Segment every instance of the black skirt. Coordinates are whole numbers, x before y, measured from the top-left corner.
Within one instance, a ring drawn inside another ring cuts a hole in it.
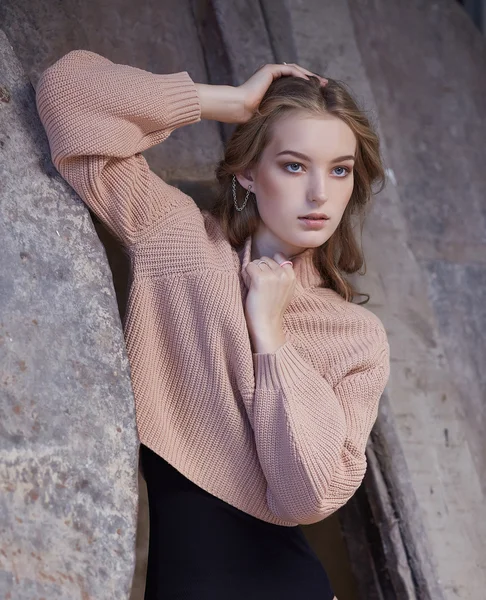
[[[148,491],[150,523],[149,550],[145,600],[332,600],[334,595],[326,572],[305,538],[300,526],[286,527],[262,521],[228,504],[205,491],[189,480],[162,458],[142,444],[141,449],[141,464]]]

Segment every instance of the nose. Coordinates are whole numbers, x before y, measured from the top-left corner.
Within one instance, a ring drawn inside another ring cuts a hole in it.
[[[320,203],[322,203],[328,200],[326,178],[325,174],[318,173],[312,180],[312,185],[310,191],[310,196],[311,200]]]

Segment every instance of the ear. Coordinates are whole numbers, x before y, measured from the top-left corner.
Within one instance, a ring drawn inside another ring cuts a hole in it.
[[[252,187],[251,191],[254,192],[255,183],[252,171],[250,169],[246,169],[241,173],[236,173],[236,178],[242,187],[248,190],[248,186],[251,185]]]

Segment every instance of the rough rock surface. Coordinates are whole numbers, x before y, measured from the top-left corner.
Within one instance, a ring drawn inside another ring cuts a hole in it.
[[[485,43],[454,0],[429,3],[355,0],[285,0],[284,5],[270,0],[236,0],[232,4],[217,0],[145,0],[140,5],[123,0],[109,0],[101,4],[48,0],[32,9],[28,0],[3,0],[0,16],[33,83],[43,67],[74,47],[90,48],[114,60],[157,71],[187,69],[196,80],[214,83],[240,83],[265,61],[293,62],[348,83],[377,122],[384,145],[389,182],[368,219],[363,243],[368,267],[367,275],[358,281],[360,289],[371,294],[370,308],[382,318],[388,330],[392,352],[392,374],[389,389],[390,408],[417,499],[416,520],[422,519],[430,542],[429,560],[436,565],[440,580],[434,590],[433,572],[422,569],[420,576],[428,577],[432,598],[480,598],[485,587],[484,540],[486,536],[484,405],[484,336],[474,334],[484,329],[485,195],[482,143],[485,137]],[[222,148],[217,124],[205,122],[175,132],[171,139],[147,154],[153,168],[199,198],[196,187],[202,180],[211,184],[212,168]],[[143,484],[140,504],[138,577],[132,599],[143,597],[147,523],[146,499]],[[91,231],[89,217],[80,211],[86,231]],[[225,138],[231,127],[219,127]],[[2,291],[10,281],[3,276]]]
[[[411,249],[422,268],[446,353],[461,399],[461,404],[469,425],[467,435],[485,496],[486,488],[486,372],[484,368],[486,353],[486,338],[482,333],[486,326],[486,179],[484,143],[486,136],[486,41],[457,1],[425,3],[414,0],[404,3],[381,0],[372,3],[350,0],[350,10],[364,66],[370,79],[399,189]],[[379,17],[380,27],[372,26]],[[412,30],[414,43],[409,43]]]
[[[0,598],[22,600],[35,598],[121,600],[129,597],[135,560],[138,448],[133,399],[123,335],[108,263],[86,208],[55,171],[49,158],[47,141],[35,109],[33,90],[4,34],[0,32],[0,463]]]
[[[479,391],[484,373],[477,372],[478,358],[484,356],[484,338],[469,332],[484,330],[483,276],[484,236],[484,169],[481,162],[484,133],[484,41],[455,2],[410,3],[326,0],[288,0],[299,62],[308,68],[346,82],[377,126],[382,140],[389,184],[374,200],[374,210],[367,218],[363,240],[368,272],[364,278],[356,278],[359,289],[372,295],[368,307],[381,317],[387,329],[391,348],[391,376],[388,388],[391,409],[412,482],[430,546],[429,560],[436,566],[440,591],[448,600],[482,598],[486,581],[484,542],[486,538],[486,506],[484,492],[484,427],[481,422],[485,396]],[[458,205],[467,207],[464,221],[459,224]],[[460,265],[460,249],[469,259],[472,264]],[[470,399],[459,392],[470,389]]]
[[[202,83],[207,81],[205,61],[192,13],[191,0],[144,0],[140,3],[129,0],[106,0],[102,2],[80,2],[76,0],[48,0],[33,3],[29,0],[3,0],[0,4],[0,26],[7,34],[27,74],[35,87],[41,72],[67,52],[79,48],[94,51],[117,63],[126,64],[156,73],[167,73],[187,70],[194,81]],[[148,150],[145,154],[153,170],[168,179],[210,182],[213,178],[215,162],[220,158],[222,147],[218,124],[213,121],[202,121],[189,127],[176,130],[166,142]]]

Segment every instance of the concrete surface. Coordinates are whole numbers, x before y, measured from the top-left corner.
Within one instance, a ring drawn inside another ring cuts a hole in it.
[[[377,124],[384,143],[384,154],[390,177],[387,187],[375,200],[374,212],[368,217],[363,245],[369,271],[364,278],[355,278],[362,290],[372,295],[368,306],[381,317],[388,331],[391,346],[392,372],[388,391],[398,430],[428,536],[441,588],[448,599],[481,600],[486,586],[486,504],[481,484],[486,474],[480,466],[482,458],[474,433],[481,433],[480,407],[485,405],[480,380],[468,364],[471,396],[477,410],[468,414],[466,402],[459,389],[466,378],[449,358],[455,353],[464,366],[473,354],[481,358],[484,341],[467,333],[459,324],[471,318],[484,327],[480,279],[465,295],[478,295],[477,305],[464,307],[462,286],[449,281],[447,290],[431,286],[428,274],[416,253],[409,219],[421,209],[431,217],[415,230],[434,241],[444,227],[445,215],[450,215],[451,231],[457,221],[456,243],[483,240],[484,172],[479,163],[482,152],[481,135],[462,136],[463,144],[442,147],[432,141],[434,130],[439,137],[444,134],[444,122],[434,124],[443,110],[451,129],[458,134],[470,119],[481,133],[483,125],[476,118],[486,106],[479,101],[484,80],[483,45],[478,33],[467,28],[452,2],[438,2],[421,9],[436,16],[421,14],[417,3],[356,2],[293,0],[289,2],[299,60],[303,66],[347,82]],[[434,81],[434,71],[454,74],[462,82],[453,84],[450,75],[442,85],[461,87],[460,101],[447,103],[449,96]],[[455,337],[448,337],[439,324],[445,315],[433,300],[435,293],[448,305]],[[446,34],[449,17],[464,25],[470,39]],[[475,212],[459,227],[458,198]],[[428,152],[420,149],[420,132],[430,137]],[[467,157],[477,154],[470,166],[464,168],[463,151]],[[418,110],[427,110],[430,134]],[[368,80],[366,66],[379,63]],[[447,64],[449,53],[457,53],[458,61]],[[375,99],[387,93],[386,99],[379,106]],[[456,267],[442,264],[442,272]],[[446,36],[439,48],[433,44]],[[393,60],[403,65],[397,72]],[[377,44],[382,35],[388,43]],[[444,97],[444,108],[437,103]],[[454,184],[452,196],[447,189]],[[414,78],[421,80],[421,89]]]
[[[308,69],[346,81],[378,125],[389,175],[388,187],[376,199],[365,229],[364,248],[368,269],[366,277],[356,279],[361,290],[372,294],[369,306],[386,324],[392,349],[392,373],[388,391],[398,433],[415,490],[441,588],[448,599],[481,600],[486,583],[486,516],[485,489],[486,473],[485,410],[484,337],[479,334],[485,327],[485,173],[482,160],[485,135],[485,42],[454,0],[441,0],[431,3],[372,0],[286,0],[283,5],[269,1],[164,0],[162,7],[150,0],[134,5],[126,0],[111,0],[107,3],[35,3],[35,11],[27,0],[3,0],[0,16],[34,83],[41,69],[72,48],[87,47],[114,60],[160,72],[188,70],[195,80],[216,83],[240,83],[264,62],[297,61]],[[167,142],[147,154],[152,167],[161,175],[189,186],[196,196],[199,183],[210,185],[214,166],[222,151],[221,136],[227,137],[228,128],[205,122],[177,131]],[[131,600],[142,596],[147,517],[143,484],[140,503],[138,577]]]
[[[108,262],[85,207],[56,172],[49,158],[47,140],[35,109],[34,92],[4,34],[0,31],[0,340],[0,598],[7,600],[28,600],[44,598],[51,600],[128,599],[135,562],[134,550],[137,512],[137,436],[132,392],[122,330]]]
[[[165,0],[161,3],[151,0],[135,3],[130,0],[107,0],[103,2],[66,0],[61,3],[56,0],[35,1],[25,0],[3,0],[0,4],[0,25],[7,34],[34,86],[43,70],[71,49],[82,48],[97,52],[113,61],[161,73],[187,70],[195,81],[205,83],[207,79],[204,59],[192,13],[191,0]],[[145,154],[152,168],[167,179],[184,179],[203,182],[212,180],[215,162],[220,158],[222,147],[218,123],[203,121],[190,127],[175,131],[167,142],[149,150]],[[197,155],[192,151],[197,144]]]
[[[366,3],[350,0],[350,10],[363,63],[371,83],[399,190],[402,209],[406,223],[409,246],[422,268],[447,358],[461,399],[461,405],[468,424],[468,439],[485,494],[486,485],[486,339],[481,333],[486,326],[486,178],[484,145],[486,138],[486,41],[458,3],[446,1],[424,4],[417,1],[390,4],[384,0]],[[380,17],[380,28],[371,26]],[[414,43],[409,43],[412,30]]]

